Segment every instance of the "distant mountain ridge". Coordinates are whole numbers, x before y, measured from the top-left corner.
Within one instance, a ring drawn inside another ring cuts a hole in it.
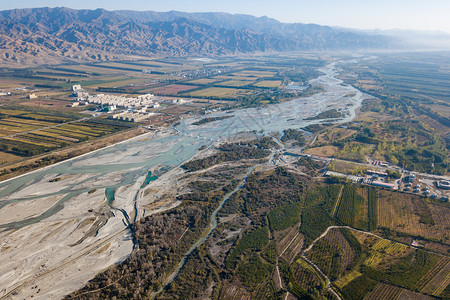
[[[392,48],[396,44],[394,38],[373,34],[356,33],[352,31],[311,24],[286,24],[270,18],[222,13],[188,13],[172,11],[164,13],[154,12],[91,10],[77,10],[62,7],[58,8],[41,8],[0,11],[0,61],[14,63],[33,63],[72,60],[106,60],[117,59],[129,55],[172,55],[176,56],[193,55],[214,56],[244,53],[273,52],[304,50],[351,50]]]

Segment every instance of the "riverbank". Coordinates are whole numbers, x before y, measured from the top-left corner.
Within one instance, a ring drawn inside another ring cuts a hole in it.
[[[80,157],[85,154],[117,144],[148,132],[146,129],[140,128],[135,128],[95,140],[82,143],[71,147],[30,158],[7,166],[0,167],[0,182],[20,176],[40,169],[44,167],[55,165],[57,163],[73,158]]]

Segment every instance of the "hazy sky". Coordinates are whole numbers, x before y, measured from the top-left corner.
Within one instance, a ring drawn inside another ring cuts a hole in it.
[[[0,0],[0,10],[9,9],[50,6],[48,7],[63,6],[79,9],[84,8],[92,9],[97,8],[104,8],[110,10],[116,10],[120,9],[166,11],[174,10],[190,12],[205,12],[210,11],[249,14],[257,16],[269,16],[284,22],[291,22],[314,23],[326,25],[368,29],[396,29],[442,30],[450,33],[450,0],[219,0],[134,0],[129,1],[121,0],[33,0]]]

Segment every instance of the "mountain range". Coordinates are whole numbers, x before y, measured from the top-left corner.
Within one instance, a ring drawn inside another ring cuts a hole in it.
[[[83,60],[91,61],[120,59],[134,55],[141,56],[185,56],[189,55],[210,56],[231,55],[243,53],[268,53],[290,51],[320,51],[343,50],[390,49],[400,46],[396,38],[376,33],[368,33],[312,24],[292,23],[283,23],[271,18],[237,14],[217,13],[152,12],[92,10],[77,10],[60,7],[58,8],[41,8],[0,11],[0,62],[21,65]]]

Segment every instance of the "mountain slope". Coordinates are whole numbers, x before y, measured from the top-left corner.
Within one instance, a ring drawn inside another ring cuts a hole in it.
[[[0,60],[6,62],[27,63],[69,59],[82,60],[99,60],[118,59],[126,55],[226,55],[242,53],[290,51],[297,50],[328,50],[384,48],[393,46],[392,39],[378,35],[366,35],[329,27],[310,24],[285,24],[266,17],[258,18],[246,15],[234,15],[222,13],[193,13],[171,12],[164,13],[150,12],[91,10],[76,10],[65,8],[38,8],[0,11]]]

